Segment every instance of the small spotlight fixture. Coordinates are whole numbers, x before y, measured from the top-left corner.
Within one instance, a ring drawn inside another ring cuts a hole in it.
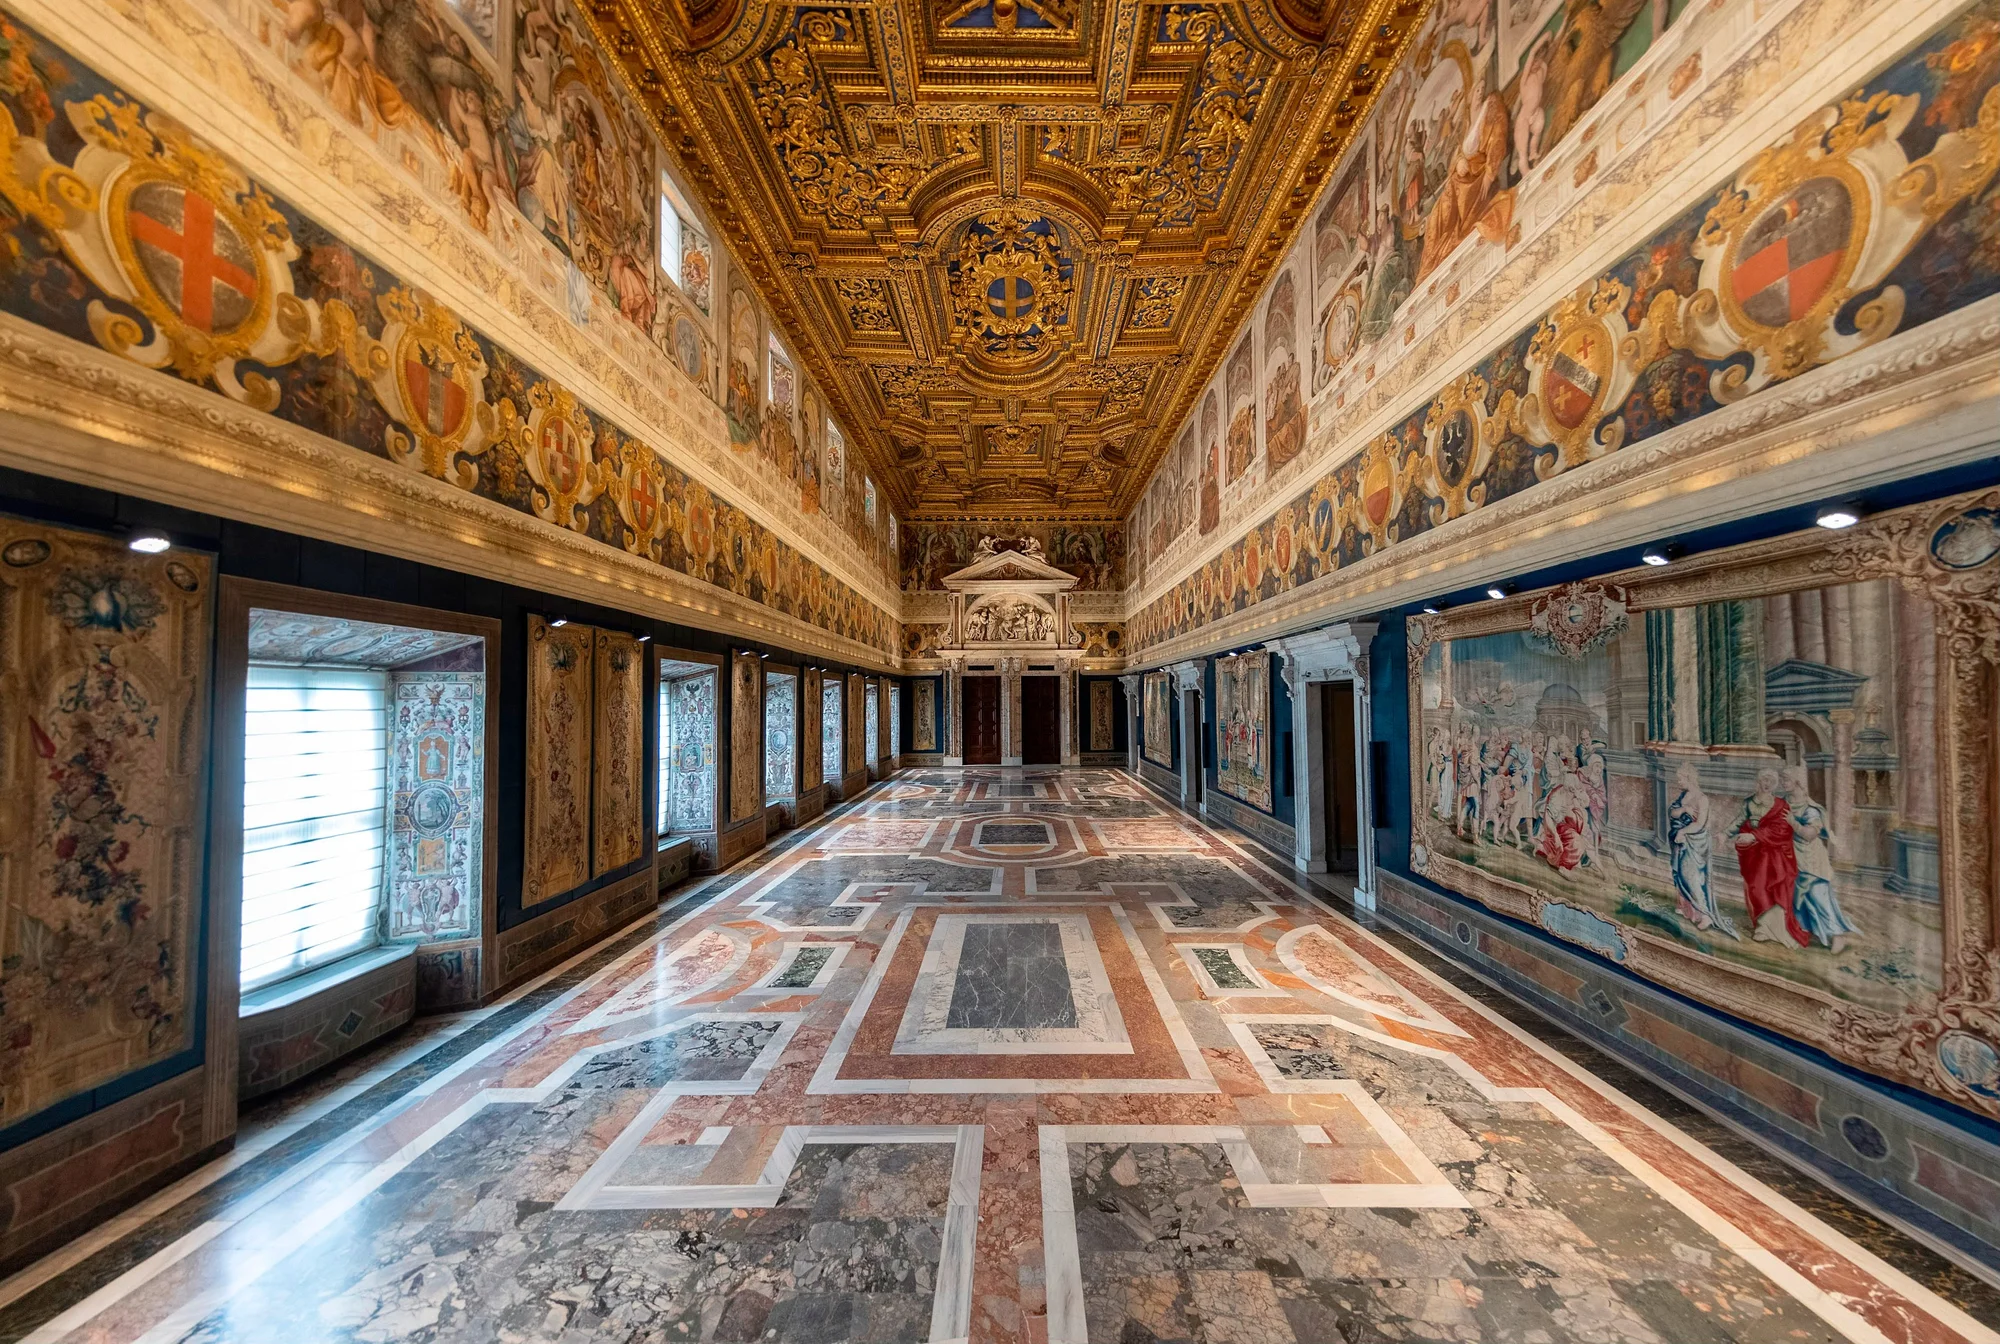
[[[637,642],[641,644],[650,643],[652,636],[649,634],[642,634],[637,637]]]
[[[1669,565],[1672,558],[1667,548],[1659,546],[1652,546],[1643,551],[1641,557],[1644,563],[1650,566],[1661,567]]]
[[[1860,515],[1852,505],[1840,504],[1827,506],[1819,510],[1815,520],[1818,526],[1832,530],[1840,530],[1853,526],[1860,521]]]
[[[567,618],[558,618],[550,621],[549,624],[551,628],[561,628],[566,626],[570,623]]]
[[[1508,595],[1507,586],[1495,584],[1488,587],[1486,591],[1489,598],[1493,600],[1504,600]]]
[[[172,544],[169,538],[157,531],[147,531],[134,534],[127,543],[131,550],[146,554],[158,554],[169,550]]]
[[[1435,615],[1440,614],[1440,608],[1434,604],[1424,604],[1421,609],[1422,613],[1428,615]]]

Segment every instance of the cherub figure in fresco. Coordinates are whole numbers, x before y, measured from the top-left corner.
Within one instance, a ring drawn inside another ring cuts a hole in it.
[[[1701,930],[1719,932],[1732,939],[1741,938],[1731,921],[1721,913],[1714,897],[1711,881],[1713,842],[1709,824],[1710,802],[1701,785],[1695,762],[1683,762],[1674,776],[1677,791],[1668,808],[1668,831],[1672,873],[1680,916]]]
[[[1794,908],[1798,871],[1789,803],[1779,792],[1781,774],[1773,767],[1758,772],[1755,792],[1745,800],[1733,828],[1732,841],[1737,849],[1753,936],[1757,941],[1780,942],[1787,940],[1802,948],[1811,940],[1799,923]]]
[[[1545,149],[1544,134],[1547,122],[1545,102],[1554,40],[1551,34],[1543,32],[1530,47],[1518,82],[1513,127],[1514,166],[1517,173],[1524,174],[1540,162]]]
[[[1834,869],[1830,851],[1834,841],[1825,809],[1811,799],[1807,773],[1803,766],[1795,767],[1788,782],[1791,805],[1790,821],[1797,872],[1793,904],[1798,924],[1815,940],[1837,955],[1844,950],[1849,936],[1858,932],[1843,913],[1834,886]]]

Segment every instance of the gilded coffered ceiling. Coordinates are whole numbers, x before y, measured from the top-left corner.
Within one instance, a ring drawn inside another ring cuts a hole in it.
[[[1238,4],[1139,3],[1134,0],[863,0],[840,4],[596,0],[592,16],[670,145],[906,518],[1059,516],[1077,520],[1122,518],[1335,163],[1424,5],[1423,0],[1252,0]]]

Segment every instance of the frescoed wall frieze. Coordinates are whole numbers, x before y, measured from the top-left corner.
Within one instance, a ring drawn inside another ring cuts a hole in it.
[[[1871,349],[1868,365],[1833,388],[1821,377],[1810,412],[1824,408],[1826,392],[1858,398],[1938,372],[1938,362],[1910,365],[1911,345],[1942,342],[1957,362],[1976,358],[1992,341],[1974,306],[2000,289],[1995,165],[2000,165],[2000,100],[1993,63],[1976,57],[2000,38],[2000,6],[1970,6],[1851,93],[1824,104],[1751,153],[1722,183],[1414,408],[1402,414],[1332,469],[1295,486],[1288,501],[1197,569],[1145,601],[1127,625],[1130,645],[1152,657],[1179,651],[1196,630],[1275,601],[1280,603],[1318,578],[1390,555],[1449,523],[1516,498],[1550,508],[1585,485],[1556,479],[1577,472],[1594,485],[1704,449],[1709,417],[1734,420],[1740,434],[1796,378],[1831,373],[1845,354]],[[1635,461],[1610,465],[1652,439]]]
[[[176,122],[134,103],[25,27],[8,23],[17,86],[8,97],[10,167],[0,187],[8,202],[15,259],[0,302],[12,316],[216,392],[228,400],[771,608],[832,634],[892,656],[896,637],[892,616],[638,440],[630,439],[570,390],[470,328],[446,304],[402,282],[270,194]]]
[[[680,287],[653,273],[642,296],[631,249],[596,282],[571,266],[560,244],[532,225],[518,201],[530,201],[531,136],[503,121],[493,143],[469,149],[456,140],[495,115],[450,105],[451,81],[438,76],[440,125],[420,128],[417,111],[390,105],[401,124],[386,127],[377,109],[346,106],[309,66],[310,36],[325,20],[308,23],[295,41],[264,7],[232,0],[213,9],[196,3],[92,6],[87,13],[26,3],[17,10],[124,88],[175,116],[283,199],[315,202],[332,218],[354,221],[372,257],[441,299],[501,345],[535,352],[538,361],[627,433],[634,433],[708,489],[725,493],[756,521],[798,540],[819,565],[877,603],[893,599],[893,565],[883,536],[858,537],[841,521],[804,509],[796,490],[778,489],[758,464],[732,458],[716,396],[716,321],[693,304],[714,264],[704,235],[689,227],[702,284],[690,289],[685,245]],[[419,3],[383,21],[435,26],[455,50],[462,28],[444,8]],[[466,180],[487,172],[476,161],[483,153],[505,163],[484,190],[492,205],[478,221],[463,201]],[[471,53],[491,96],[521,111],[508,80],[476,50]],[[649,141],[634,172],[649,174],[656,155]],[[622,86],[607,71],[609,98],[622,97]],[[571,47],[586,40],[581,29],[564,31]],[[477,101],[478,79],[461,96]],[[74,74],[82,63],[65,58],[65,72]]]

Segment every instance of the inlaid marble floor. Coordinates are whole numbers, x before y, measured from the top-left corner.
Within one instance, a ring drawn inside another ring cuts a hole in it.
[[[1990,1292],[1945,1273],[1933,1255],[1780,1169],[1760,1179],[1716,1152],[1713,1125],[1608,1081],[1266,857],[1176,812],[1118,771],[910,771],[491,1009],[424,1028],[252,1118],[243,1150],[0,1288],[0,1338],[45,1341],[562,1341],[1031,1341],[1035,1344],[1371,1344],[1376,1341],[2000,1344]],[[1830,1207],[1867,1248],[1812,1212]]]

